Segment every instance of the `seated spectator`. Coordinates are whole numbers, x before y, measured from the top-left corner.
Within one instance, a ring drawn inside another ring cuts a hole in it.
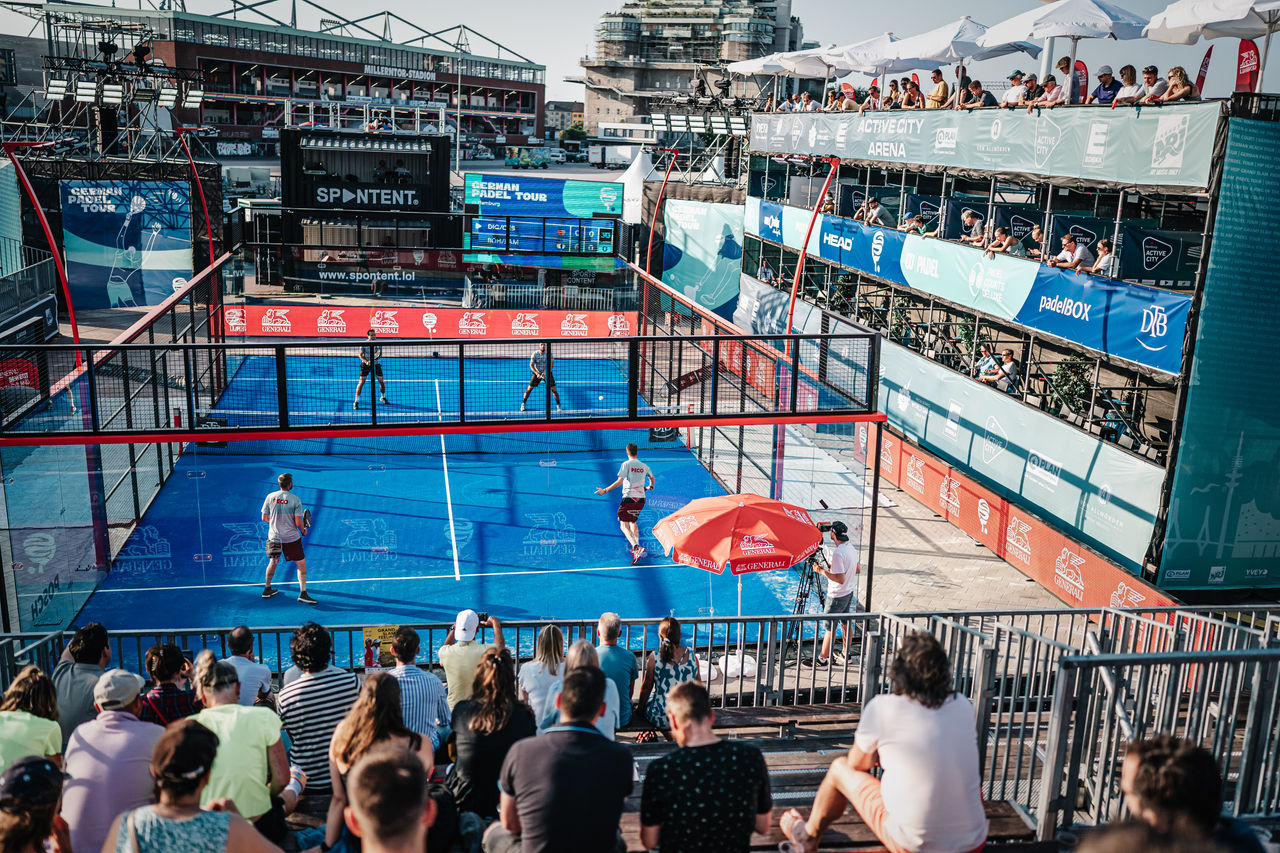
[[[486,622],[494,631],[494,644],[482,644],[475,641],[480,625],[479,615],[473,610],[466,609],[459,612],[438,653],[439,661],[445,672],[448,691],[448,702],[451,708],[469,697],[481,657],[491,648],[499,649],[506,648],[500,621],[496,616],[490,616]]]
[[[411,730],[428,737],[434,750],[441,743],[441,730],[450,726],[451,714],[444,685],[433,672],[419,668],[415,663],[420,647],[420,637],[414,629],[407,627],[400,627],[393,636],[390,648],[397,665],[388,672],[399,682],[401,712],[405,726]]]
[[[620,716],[620,698],[616,687],[612,681],[607,681],[605,693],[606,712],[594,723],[602,734],[611,740],[615,739],[615,734]],[[586,639],[576,641],[570,648],[565,658],[564,671],[566,677],[572,671],[585,667],[599,668],[599,660],[594,647]],[[551,686],[546,695],[544,703],[538,715],[538,730],[540,735],[551,729],[559,718],[559,694],[563,688],[563,678]]]
[[[290,768],[282,739],[280,719],[271,708],[247,707],[239,704],[240,686],[234,664],[216,660],[212,651],[206,649],[197,656],[196,683],[204,708],[192,718],[218,736],[219,744],[208,783],[201,795],[201,803],[207,808],[213,801],[225,798],[234,803],[238,812],[254,824],[255,828],[274,843],[282,845],[288,833],[285,819],[301,792],[300,785],[290,792],[288,808],[282,795],[290,779]]]
[[[844,110],[844,103],[846,99],[843,91],[833,92],[825,109],[828,112],[840,112]]]
[[[887,85],[887,91],[885,91],[883,109],[896,109],[900,108],[902,94],[897,80],[889,79]]]
[[[605,739],[594,725],[605,712],[606,678],[598,668],[584,667],[567,672],[559,699],[560,722],[544,736],[519,741],[512,746],[503,765],[500,778],[500,821],[490,826],[484,837],[484,853],[514,853],[519,850],[610,851],[621,843],[618,826],[626,797],[632,790],[633,767],[630,749]]]
[[[923,216],[916,214],[909,217],[901,224],[896,229],[911,234],[924,235],[925,231],[925,226]]]
[[[774,272],[766,259],[761,259],[757,274],[757,278],[764,283],[772,283],[775,277]]]
[[[854,215],[855,221],[861,221],[868,225],[874,225],[882,227],[894,227],[894,221],[892,216],[880,203],[878,198],[872,196],[867,199]]]
[[[923,109],[925,105],[925,100],[918,84],[913,81],[908,79],[905,85],[905,92],[902,99],[902,107],[905,109]]]
[[[537,730],[533,714],[519,699],[511,654],[507,649],[489,649],[483,654],[470,697],[454,707],[452,735],[457,755],[446,780],[446,786],[454,796],[459,812],[470,812],[490,821],[498,816],[499,774],[509,751],[516,742],[535,735]]]
[[[1075,235],[1069,232],[1061,236],[1062,251],[1054,257],[1047,260],[1047,266],[1075,270],[1092,265],[1094,261],[1093,255],[1085,245],[1079,243]]]
[[[969,84],[968,95],[966,99],[962,102],[962,107],[968,109],[990,107],[995,107],[999,105],[993,95],[989,92],[984,90],[980,81],[974,80]]]
[[[1202,841],[1197,841],[1160,831],[1145,823],[1134,819],[1118,823],[1112,823],[1092,829],[1083,834],[1076,853],[1168,853],[1223,853],[1223,847]]]
[[[1143,76],[1144,94],[1141,102],[1152,103],[1161,101],[1168,88],[1168,82],[1163,78],[1159,77],[1157,67],[1152,64],[1143,68]]]
[[[37,666],[29,665],[19,671],[0,699],[0,770],[9,767],[22,758],[30,756],[44,756],[59,766],[62,762],[63,740],[59,725],[56,690],[51,680]]]
[[[1036,100],[1044,91],[1043,86],[1039,85],[1036,73],[1027,73],[1024,78],[1023,83],[1026,89],[1026,93],[1024,98],[1018,105],[1025,106],[1030,104]]]
[[[821,106],[811,95],[808,91],[802,93],[799,110],[802,112],[815,112],[820,110]]]
[[[366,675],[355,703],[334,732],[328,753],[329,774],[332,788],[325,833],[325,843],[332,846],[345,836],[343,814],[348,802],[345,783],[347,775],[356,762],[377,745],[387,744],[416,755],[429,776],[434,766],[433,751],[429,740],[405,726],[401,713],[399,681],[388,673],[375,671]],[[354,841],[348,838],[348,850]]]
[[[96,717],[93,696],[94,687],[112,658],[107,630],[100,623],[91,623],[77,630],[63,651],[52,675],[59,713],[58,721],[62,734],[62,743],[67,744],[76,725]]]
[[[46,758],[38,756],[28,756],[16,762],[0,776],[0,838],[6,853],[71,853],[72,849],[67,823],[57,814],[65,777],[58,765]]]
[[[1036,260],[1040,260],[1042,256],[1042,247],[1044,243],[1044,235],[1042,227],[1038,224],[1032,227],[1031,233],[1024,238],[1024,244],[1027,258]]]
[[[562,677],[564,670],[564,638],[561,629],[554,625],[547,625],[539,632],[533,659],[519,670],[518,679],[522,701],[532,709],[541,709],[544,705],[548,692]]]
[[[661,620],[658,627],[659,645],[657,652],[651,652],[646,661],[638,705],[653,726],[665,730],[669,724],[666,715],[666,696],[675,685],[690,681],[701,681],[695,653],[681,645],[681,625],[675,617],[669,616]]]
[[[1264,848],[1248,825],[1242,821],[1223,815],[1222,775],[1211,753],[1202,747],[1169,735],[1157,735],[1149,739],[1131,742],[1122,765],[1120,785],[1126,805],[1133,816],[1159,830],[1180,838],[1213,842],[1219,849],[1233,853],[1262,853]]]
[[[963,232],[959,238],[959,242],[980,247],[985,241],[986,237],[983,222],[983,217],[971,208],[965,208],[962,213]]]
[[[253,634],[247,626],[241,625],[233,629],[227,637],[228,649],[232,654],[224,660],[231,664],[237,671],[240,687],[239,705],[251,706],[260,701],[272,705],[272,671],[265,665],[255,662],[253,652]]]
[[[893,853],[928,850],[937,853],[961,853],[982,848],[989,830],[983,807],[973,705],[966,697],[952,690],[950,666],[946,652],[932,635],[917,631],[906,635],[889,670],[894,692],[875,696],[864,706],[849,755],[835,760],[822,781],[807,822],[795,808],[782,815],[780,830],[805,852],[816,850],[824,832],[851,804],[880,841]],[[869,773],[878,763],[883,772],[880,780]]]
[[[1079,268],[1076,272],[1082,272],[1109,277],[1115,277],[1115,262],[1116,258],[1111,240],[1103,238],[1097,242],[1098,252],[1095,262],[1091,265]]]
[[[950,93],[949,87],[945,80],[941,69],[934,69],[929,76],[934,86],[925,97],[926,109],[942,109],[948,101]]]
[[[1001,383],[1005,383],[1003,390],[1013,389],[1016,384],[1018,366],[1012,349],[1004,349],[1001,354],[1001,361],[992,369],[987,369],[978,376],[978,380],[993,387],[999,388]]]
[[[636,657],[632,652],[617,645],[621,632],[620,618],[617,613],[607,612],[601,616],[597,626],[599,644],[596,649],[600,667],[616,688],[619,696],[619,728],[624,727],[630,723],[632,712],[631,699],[635,682],[639,674]]]
[[[1161,102],[1198,101],[1201,96],[1199,90],[1192,81],[1190,81],[1184,68],[1180,66],[1176,66],[1168,72],[1168,86],[1166,92],[1160,98]]]
[[[1127,105],[1137,103],[1145,96],[1145,85],[1138,82],[1136,69],[1132,64],[1125,64],[1120,70],[1121,87],[1116,93],[1113,103],[1117,105]]]
[[[995,229],[993,237],[985,250],[986,257],[993,259],[996,253],[1002,253],[1014,256],[1025,256],[1025,250],[1020,242],[1011,235],[1008,228],[1004,226],[1000,226]]]
[[[295,631],[290,642],[291,657],[302,673],[279,691],[277,707],[290,742],[289,752],[292,763],[301,769],[312,793],[329,793],[331,786],[329,775],[328,750],[334,731],[355,703],[359,690],[359,681],[355,675],[331,664],[332,641],[328,631],[317,623],[308,622]]]
[[[770,95],[767,99],[762,112],[777,112],[777,107],[774,96]]]
[[[713,849],[720,851],[749,851],[752,832],[768,835],[771,820],[772,804],[768,769],[760,749],[741,741],[721,741],[713,730],[714,717],[707,689],[701,684],[687,682],[674,687],[667,699],[667,714],[672,734],[680,749],[655,760],[648,766],[641,799],[641,842],[646,850],[673,851]],[[707,832],[715,832],[714,844]]]
[[[983,343],[980,347],[980,356],[976,364],[971,372],[971,377],[977,378],[997,369],[998,363],[989,344]]]
[[[835,90],[828,90],[826,94],[826,100],[822,107],[822,111],[829,112],[835,111],[836,107],[835,106],[837,94]]]
[[[357,849],[365,853],[426,853],[428,833],[437,816],[436,802],[427,793],[429,774],[418,759],[409,752],[384,744],[372,749],[352,767],[348,777],[349,789],[349,804],[344,811],[345,826],[358,843]]]
[[[1066,89],[1058,84],[1054,75],[1046,75],[1043,88],[1040,94],[1028,104],[1027,111],[1029,115],[1035,108],[1052,108],[1066,102]]]
[[[825,214],[835,214],[835,206],[834,199],[828,191],[824,196],[821,204],[819,208],[819,212]]]
[[[867,110],[878,110],[882,109],[879,86],[873,85],[869,89],[868,96],[859,106],[858,111],[860,115]]]
[[[114,818],[122,812],[152,803],[155,782],[150,772],[150,762],[156,744],[165,731],[161,726],[139,720],[143,677],[120,669],[113,669],[101,676],[95,687],[95,704],[99,711],[97,717],[78,726],[73,733],[65,754],[64,769],[69,777],[63,792],[61,814],[71,828],[72,850],[101,851]]]
[[[150,765],[158,801],[117,815],[110,828],[103,849],[123,853],[178,853],[182,851],[200,851],[206,853],[280,853],[280,849],[265,838],[226,800],[215,801],[202,809],[201,797],[208,782],[219,744],[218,736],[191,718],[176,721],[164,731],[156,745]]]
[[[1025,104],[1027,97],[1027,89],[1023,81],[1024,76],[1022,70],[1016,70],[1007,77],[1011,84],[1000,99],[999,105],[1003,107],[1011,107]]]
[[[1110,105],[1122,88],[1122,84],[1114,78],[1112,68],[1108,65],[1102,65],[1098,71],[1098,77],[1099,83],[1087,98],[1086,103],[1093,104]]]
[[[852,90],[845,96],[841,106],[841,111],[849,112],[858,110],[858,106],[854,92]]]
[[[198,712],[201,706],[190,680],[192,663],[186,659],[181,649],[172,643],[150,647],[145,656],[145,665],[154,685],[144,696],[141,719],[164,726]]]

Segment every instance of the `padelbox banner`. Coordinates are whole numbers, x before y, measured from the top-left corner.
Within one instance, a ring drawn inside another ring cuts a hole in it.
[[[597,215],[622,216],[623,185],[619,183],[467,173],[465,177],[464,192],[465,204],[477,206],[480,213],[493,216],[563,217],[589,219]]]
[[[750,149],[757,153],[831,156],[862,162],[983,170],[1012,175],[1057,176],[1133,186],[1205,189],[1208,183],[1216,133],[1223,110],[1222,102],[1203,102],[1147,108],[1015,111],[993,109],[909,111],[866,115],[766,114],[752,116]]]
[[[331,308],[304,306],[237,305],[223,307],[227,334],[254,337],[360,338],[371,328],[381,337],[419,339],[424,338],[457,339],[575,338],[636,335],[638,312],[477,310],[444,308],[419,309],[363,307]]]

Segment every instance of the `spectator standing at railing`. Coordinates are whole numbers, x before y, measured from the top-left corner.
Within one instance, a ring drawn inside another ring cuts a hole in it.
[[[62,734],[62,744],[68,743],[72,732],[76,726],[97,716],[94,706],[94,688],[111,660],[111,652],[107,630],[100,624],[95,622],[78,629],[62,653],[52,675],[57,697],[58,721]]]
[[[968,853],[984,846],[988,828],[983,806],[978,751],[974,725],[975,711],[969,699],[953,690],[950,665],[946,652],[933,635],[915,630],[905,636],[889,671],[893,693],[877,695],[865,704],[849,755],[835,760],[822,781],[807,821],[795,808],[781,816],[780,830],[806,853],[816,850],[823,833],[852,805],[879,840],[892,853]],[[869,772],[879,764],[883,772],[879,780]]]
[[[1264,847],[1247,823],[1223,815],[1222,775],[1212,754],[1204,748],[1169,735],[1159,735],[1130,743],[1122,766],[1120,785],[1127,806],[1132,815],[1158,830],[1182,839],[1210,842],[1228,853],[1263,853]]]
[[[250,707],[260,700],[270,703],[272,690],[272,672],[268,667],[255,661],[253,655],[253,644],[254,636],[247,626],[239,625],[230,632],[227,639],[228,649],[232,654],[224,660],[235,668],[239,677],[240,691],[238,704]]]
[[[1180,66],[1175,66],[1168,72],[1168,87],[1165,93],[1159,99],[1164,102],[1189,101],[1196,101],[1200,100],[1201,95],[1197,87],[1189,78],[1184,68]]]
[[[859,106],[858,111],[860,115],[867,110],[878,110],[882,108],[882,104],[880,96],[880,91],[878,86],[872,85],[869,89],[868,97]]]
[[[880,204],[878,197],[870,196],[854,215],[854,220],[863,222],[868,225],[891,228],[895,225],[892,215]]]
[[[1024,243],[1026,255],[1029,259],[1038,260],[1042,259],[1042,247],[1044,244],[1044,235],[1042,226],[1037,224],[1032,227],[1030,234],[1024,238]]]
[[[962,233],[959,238],[959,242],[980,247],[985,240],[985,233],[983,225],[983,217],[978,212],[971,208],[964,208],[961,216],[963,227]]]
[[[410,730],[428,736],[434,749],[441,743],[441,731],[450,725],[451,713],[444,685],[434,673],[419,668],[415,662],[420,646],[420,638],[416,630],[408,627],[400,627],[392,637],[391,651],[398,664],[389,672],[400,684],[400,703],[404,723]]]
[[[22,669],[5,690],[0,703],[0,771],[21,759],[33,755],[46,757],[58,764],[62,762],[63,740],[59,725],[56,691],[52,682],[37,666],[29,665]]]
[[[984,89],[980,81],[974,80],[969,84],[968,91],[968,95],[962,106],[968,109],[991,107],[997,107],[998,103],[993,95]]]
[[[1105,238],[1098,241],[1098,256],[1092,265],[1078,269],[1077,273],[1081,272],[1108,277],[1116,277],[1116,271],[1115,262],[1116,258],[1111,240]]]
[[[681,748],[652,762],[647,769],[641,801],[641,842],[646,850],[673,851],[697,850],[737,853],[749,850],[752,832],[768,834],[771,821],[772,803],[768,769],[760,749],[741,741],[723,741],[713,732],[714,717],[708,692],[703,685],[689,682],[674,687],[667,698],[667,715],[674,740]]]
[[[279,691],[277,705],[285,731],[289,736],[291,761],[305,773],[309,789],[315,793],[328,793],[331,787],[328,762],[328,750],[334,731],[353,705],[359,692],[359,681],[355,675],[331,664],[332,641],[328,631],[318,623],[308,622],[295,631],[290,642],[291,656],[302,673]]]
[[[1130,64],[1125,64],[1119,71],[1121,83],[1122,84],[1113,101],[1115,105],[1126,105],[1136,103],[1145,96],[1145,85],[1137,80],[1137,73],[1135,67]]]
[[[905,109],[923,109],[925,105],[925,100],[919,86],[909,78],[905,84],[906,90],[902,100],[902,107]]]
[[[1150,103],[1161,101],[1168,88],[1168,82],[1163,78],[1159,77],[1157,66],[1149,65],[1143,68],[1143,76],[1144,94],[1141,102]]]
[[[1093,265],[1094,257],[1086,245],[1079,243],[1075,234],[1069,232],[1061,236],[1062,251],[1046,262],[1047,266],[1070,270],[1075,270]]]
[[[1027,92],[1023,79],[1024,75],[1021,70],[1015,70],[1007,78],[1011,84],[1001,97],[999,105],[1003,107],[1013,107],[1025,103]]]
[[[615,686],[620,700],[618,727],[624,727],[630,723],[632,712],[631,698],[639,670],[636,657],[630,650],[619,647],[618,642],[621,635],[621,622],[618,613],[606,612],[600,617],[597,627],[599,644],[596,649],[600,667]]]
[[[150,762],[156,744],[165,731],[161,726],[139,720],[143,677],[120,669],[113,669],[101,676],[95,687],[95,704],[99,711],[97,717],[77,727],[66,749],[64,770],[70,777],[64,789],[61,813],[71,828],[73,850],[100,851],[115,816],[122,812],[149,804],[153,800],[155,781],[150,772]]]
[[[1025,75],[1023,83],[1027,92],[1019,105],[1025,106],[1035,101],[1044,91],[1044,87],[1039,84],[1036,73],[1029,73]]]
[[[995,253],[1001,253],[1013,256],[1025,256],[1025,250],[1021,243],[1011,235],[1008,228],[1004,226],[1000,226],[995,229],[993,238],[986,248],[984,252],[988,258],[994,259]]]
[[[150,647],[145,656],[146,669],[153,682],[153,687],[143,696],[142,720],[165,726],[198,712],[202,706],[191,683],[192,665],[185,657],[182,650],[173,644],[164,644]]]
[[[1098,84],[1088,97],[1086,103],[1091,104],[1110,105],[1123,87],[1120,81],[1115,79],[1112,68],[1108,65],[1102,65],[1098,71]]]
[[[927,109],[938,109],[944,107],[949,98],[950,90],[941,69],[934,69],[929,77],[934,85],[925,98]]]
[[[1057,83],[1056,76],[1046,75],[1041,93],[1029,104],[1027,110],[1029,115],[1035,108],[1053,108],[1066,102],[1066,89]]]

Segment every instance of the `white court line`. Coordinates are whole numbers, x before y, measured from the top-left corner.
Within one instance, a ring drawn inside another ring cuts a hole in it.
[[[192,590],[244,588],[261,588],[261,581],[239,583],[129,588],[97,589],[93,594],[120,593],[161,592]],[[478,572],[465,574],[460,577],[490,577],[616,571],[637,568],[632,564],[617,566],[498,572]],[[446,579],[457,576],[442,574],[438,575],[414,575],[387,577],[370,577],[346,579],[316,580],[308,578],[308,585],[329,585],[383,581],[399,582],[406,581]],[[650,569],[690,568],[681,564],[670,563],[643,566]],[[17,597],[38,598],[43,593],[24,593]],[[80,589],[56,594],[83,594],[84,590]],[[285,586],[296,585],[297,581],[278,584]]]
[[[444,477],[446,498],[449,522],[455,580],[461,580],[453,510],[452,505],[444,433],[440,435],[442,469]],[[437,403],[438,420],[443,420],[443,411],[441,405],[440,387],[438,378],[435,383]]]

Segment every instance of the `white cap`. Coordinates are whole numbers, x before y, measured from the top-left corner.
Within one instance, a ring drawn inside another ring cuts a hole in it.
[[[145,685],[145,681],[140,675],[117,668],[105,672],[99,677],[94,686],[93,693],[94,704],[101,710],[117,710],[131,706]]]
[[[469,608],[459,612],[456,617],[454,627],[455,639],[464,642],[473,640],[479,628],[479,619],[477,613]]]
[[[1098,70],[1098,76],[1109,75],[1113,75],[1113,71],[1110,65],[1102,65]]]

